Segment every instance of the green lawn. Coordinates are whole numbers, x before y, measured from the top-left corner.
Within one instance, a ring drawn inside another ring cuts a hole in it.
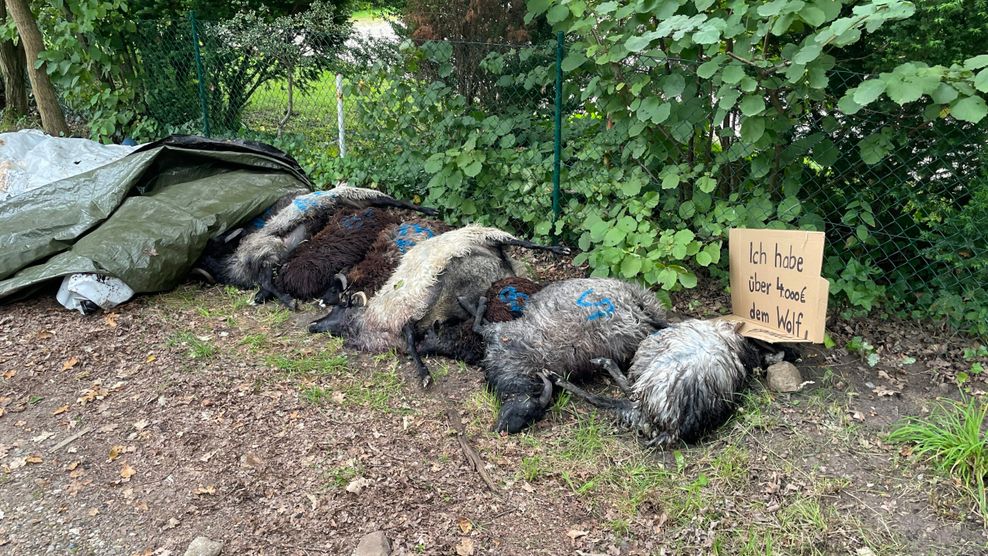
[[[351,15],[351,19],[358,22],[371,21],[383,19],[385,11],[381,9],[373,9],[368,9],[356,11]]]
[[[337,108],[335,74],[326,71],[319,80],[312,83],[303,91],[296,87],[293,95],[294,99],[292,115],[284,127],[284,132],[299,132],[311,137],[335,138],[337,133]],[[287,82],[282,80],[265,83],[255,92],[244,112],[244,122],[252,130],[262,132],[277,132],[279,122],[284,116],[288,102]]]

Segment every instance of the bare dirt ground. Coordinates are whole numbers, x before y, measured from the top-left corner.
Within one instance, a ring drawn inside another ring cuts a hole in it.
[[[64,310],[49,296],[0,308],[0,554],[182,555],[191,540],[200,535],[224,542],[224,554],[349,554],[364,534],[382,529],[392,541],[393,554],[607,554],[980,554],[988,545],[985,529],[956,485],[910,457],[908,449],[884,440],[899,418],[923,414],[938,395],[956,395],[953,376],[971,365],[959,355],[965,340],[889,320],[837,322],[831,330],[839,347],[858,334],[874,345],[879,361],[874,367],[844,348],[808,350],[800,367],[809,385],[796,395],[771,393],[756,379],[738,416],[705,444],[652,454],[584,405],[561,398],[549,416],[529,433],[503,438],[490,432],[496,407],[479,370],[438,358],[428,361],[438,381],[431,391],[422,392],[403,356],[355,354],[325,336],[308,335],[303,328],[311,314],[293,314],[273,306],[250,306],[250,293],[189,284],[167,294],[139,298],[108,314],[84,317]],[[450,410],[461,420],[497,489],[493,493],[466,460],[447,416]],[[678,312],[701,316],[725,309],[723,293],[693,292],[676,298]]]

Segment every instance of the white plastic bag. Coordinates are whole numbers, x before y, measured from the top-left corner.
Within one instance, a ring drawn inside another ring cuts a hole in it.
[[[122,281],[113,277],[91,273],[79,273],[70,275],[64,278],[56,295],[57,300],[66,308],[72,310],[78,310],[83,314],[90,314],[99,309],[107,310],[129,300],[135,292]]]

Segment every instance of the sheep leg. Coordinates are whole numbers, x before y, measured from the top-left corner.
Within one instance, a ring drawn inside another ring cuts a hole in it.
[[[559,387],[575,396],[600,409],[618,412],[619,413],[628,409],[628,400],[620,400],[608,397],[591,394],[557,375],[549,376],[543,373],[542,376],[550,379]]]
[[[631,395],[632,391],[628,380],[614,361],[608,358],[597,358],[590,361],[596,366],[604,368],[614,380],[625,395]]]
[[[412,324],[406,324],[403,329],[403,333],[406,341],[406,346],[409,354],[412,358],[417,370],[423,388],[428,388],[432,381],[431,375],[428,369],[421,359],[416,347],[415,336],[415,332]]]
[[[470,305],[464,297],[460,296],[457,300],[461,307],[474,317],[473,328],[474,333],[483,334],[484,326],[483,318],[486,312],[487,300],[485,297],[481,296],[475,306]]]
[[[538,244],[527,240],[519,239],[511,239],[503,242],[503,245],[515,246],[535,250],[542,250],[549,251],[557,255],[567,255],[571,253],[570,249],[559,245],[549,246]]]
[[[275,297],[290,310],[295,311],[297,308],[297,303],[291,296],[278,290],[273,283],[273,270],[269,265],[262,274],[260,281],[260,291],[255,299],[263,294],[269,299]]]

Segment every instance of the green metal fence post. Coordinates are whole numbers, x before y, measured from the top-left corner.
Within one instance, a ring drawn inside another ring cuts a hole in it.
[[[564,52],[564,32],[557,32],[556,59],[554,133],[553,189],[552,196],[553,223],[560,217],[560,183],[561,149],[562,103],[562,94],[563,82],[562,63]]]
[[[206,138],[210,136],[209,110],[206,96],[205,77],[205,73],[200,50],[197,26],[197,22],[194,11],[189,11],[189,17],[191,28],[198,83],[198,89],[200,100],[200,104],[203,121],[203,133]]]

